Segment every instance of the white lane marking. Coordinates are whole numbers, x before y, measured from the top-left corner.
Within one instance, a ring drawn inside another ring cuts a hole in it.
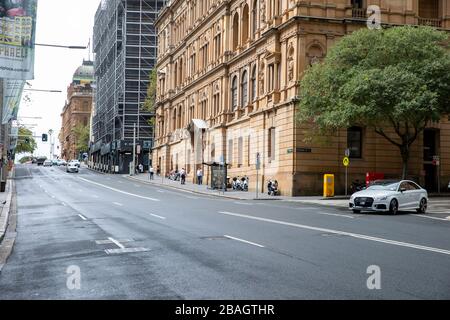
[[[166,218],[165,217],[154,214],[150,214],[151,216],[161,219],[165,220]]]
[[[125,247],[119,242],[111,237],[108,237],[108,241],[109,240],[118,246],[119,248],[124,249]]]
[[[94,242],[99,245],[110,244],[113,242],[109,240],[97,240]],[[129,242],[133,242],[135,240],[131,239],[122,239],[120,240],[117,241],[121,243]]]
[[[67,204],[63,202],[62,203],[63,206],[67,206]]]
[[[81,218],[81,219],[86,221],[87,219],[87,218],[80,214],[77,215]]]
[[[53,194],[51,197],[51,198],[55,199],[56,198]]]
[[[310,214],[314,214],[325,215],[341,217],[346,218],[354,219],[355,217],[353,216],[341,214],[337,214],[322,212],[314,212]],[[298,208],[297,210],[299,210]],[[310,213],[309,211],[308,213]]]
[[[200,198],[193,196],[180,195],[186,198],[191,199],[197,200]]]
[[[157,190],[157,192],[161,193],[165,193],[165,191],[161,190]]]
[[[131,196],[152,201],[159,201],[161,200],[149,197],[142,196],[127,192],[110,187],[105,185],[88,180],[83,178],[78,178],[86,182],[103,187],[104,188],[109,189],[113,191],[117,192]]]
[[[242,205],[246,205],[250,206],[254,204],[250,203],[240,202],[234,202],[234,204]]]
[[[264,246],[256,243],[245,240],[238,238],[227,235],[224,235],[224,237],[234,240],[238,241],[252,245],[262,248],[264,248]]]
[[[310,230],[341,235],[347,236],[355,238],[378,242],[411,248],[450,255],[450,250],[443,249],[430,247],[397,241],[381,238],[374,237],[365,235],[342,231],[329,229],[310,226],[287,222],[283,221],[264,218],[258,217],[235,213],[227,212],[224,211],[219,213],[227,215],[250,219],[255,220],[277,224],[300,228]]]
[[[143,252],[150,251],[150,249],[141,247],[139,247],[135,248],[111,249],[107,249],[104,251],[108,254],[115,254],[128,253]]]
[[[118,206],[123,206],[123,204],[116,202],[114,202],[112,203]]]
[[[448,218],[450,217],[445,218],[441,218],[428,216],[424,215],[412,215],[415,216],[425,218],[437,220],[448,221],[450,221]]]

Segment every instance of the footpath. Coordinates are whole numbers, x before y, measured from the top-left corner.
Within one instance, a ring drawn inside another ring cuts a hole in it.
[[[12,251],[16,236],[16,223],[17,219],[15,202],[15,194],[14,189],[15,189],[13,177],[14,177],[14,168],[7,181],[5,192],[0,192],[0,273],[2,269]]]

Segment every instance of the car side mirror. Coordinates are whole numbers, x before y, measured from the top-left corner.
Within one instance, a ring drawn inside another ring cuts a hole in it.
[[[400,188],[400,192],[404,192],[408,189],[405,188]]]

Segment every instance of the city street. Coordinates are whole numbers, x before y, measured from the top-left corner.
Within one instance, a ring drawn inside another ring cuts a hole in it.
[[[0,274],[0,299],[287,299],[450,299],[450,220],[436,219],[405,213],[394,216],[378,214],[355,214],[342,208],[284,201],[235,200],[190,193],[131,180],[123,176],[100,174],[81,167],[80,173],[65,173],[65,167],[38,167],[34,165],[18,165],[16,169],[17,211],[17,236],[13,251]],[[368,280],[375,266],[380,272],[380,289],[369,289]],[[80,287],[74,289],[67,285],[74,267],[80,270]]]

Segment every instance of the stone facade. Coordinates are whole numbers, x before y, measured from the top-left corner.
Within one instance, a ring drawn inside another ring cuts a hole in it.
[[[187,168],[188,179],[194,181],[196,168],[203,167],[205,184],[211,180],[205,163],[218,162],[223,159],[227,164],[229,177],[248,175],[250,179],[250,191],[256,188],[256,153],[260,154],[259,186],[263,192],[269,178],[277,179],[282,195],[322,194],[323,173],[335,173],[337,194],[343,192],[345,167],[341,164],[345,149],[352,148],[352,156],[349,171],[349,182],[356,179],[363,180],[366,172],[383,172],[386,177],[397,177],[401,172],[401,160],[398,149],[368,128],[344,129],[328,137],[323,137],[323,142],[309,142],[305,133],[309,124],[295,124],[295,115],[299,81],[304,71],[312,64],[322,60],[336,41],[355,30],[366,26],[366,7],[373,4],[381,7],[382,23],[386,25],[427,24],[450,30],[450,0],[424,1],[419,0],[365,1],[337,0],[333,1],[257,0],[224,0],[184,1],[174,0],[162,11],[157,21],[159,41],[157,70],[158,76],[155,141],[153,152],[153,166],[160,168],[163,175],[173,169]],[[410,176],[430,188],[436,185],[437,171],[439,167],[441,185],[447,184],[450,179],[450,124],[447,118],[438,123],[432,124],[426,134],[426,138],[421,137],[414,146],[409,168]],[[441,167],[431,166],[430,152],[441,155]],[[192,119],[204,120],[204,125],[200,124]]]
[[[79,125],[87,126],[90,127],[91,113],[93,98],[92,81],[93,83],[93,66],[91,61],[84,61],[82,66],[80,66],[74,74],[72,83],[69,86],[67,90],[67,100],[61,114],[62,121],[62,125],[59,137],[61,152],[61,158],[67,160],[78,159],[79,155],[76,149],[76,137],[73,131],[73,129]]]

